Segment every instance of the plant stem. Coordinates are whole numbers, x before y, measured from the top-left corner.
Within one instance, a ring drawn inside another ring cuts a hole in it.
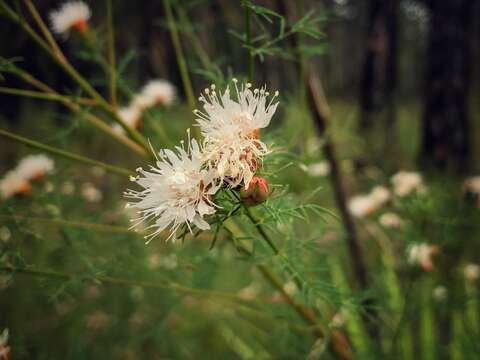
[[[59,56],[57,52],[50,46],[17,14],[4,1],[0,1],[0,8],[7,17],[14,22],[18,23],[21,27],[67,74],[93,99],[97,101],[98,105],[115,121],[129,134],[131,138],[141,145],[148,151],[148,146],[146,141],[142,135],[136,130],[128,126],[119,116],[116,111],[73,67],[64,56]],[[40,18],[40,22],[44,22]],[[32,7],[34,8],[33,2]]]
[[[185,57],[183,51],[175,19],[173,15],[172,9],[171,0],[163,0],[165,12],[167,18],[168,26],[170,31],[171,39],[175,52],[179,69],[183,84],[187,100],[188,105],[191,110],[195,109],[196,105],[196,102],[191,81],[188,70]]]
[[[142,156],[147,157],[148,155],[145,149],[129,138],[113,130],[113,128],[97,117],[89,112],[85,112],[85,118],[93,125],[108,135],[137,153]],[[33,77],[31,74],[17,68],[12,72],[20,78],[28,83],[41,90],[45,93],[57,97],[62,96],[46,84]],[[82,108],[68,97],[57,98],[62,104],[73,112],[78,113],[82,113]],[[84,101],[89,99],[82,98]]]
[[[106,0],[107,8],[107,41],[108,51],[109,75],[110,81],[109,85],[110,93],[110,102],[115,109],[117,106],[116,68],[115,50],[114,41],[114,30],[113,17],[112,0]]]
[[[52,94],[41,92],[29,90],[20,89],[5,87],[0,87],[0,93],[20,96],[33,98],[51,101],[60,101],[58,102],[71,101],[76,102],[80,104],[86,105],[95,106],[96,102],[92,99],[79,97],[78,98],[57,94]]]
[[[137,286],[145,288],[172,290],[181,293],[202,296],[200,297],[206,296],[216,298],[220,298],[237,302],[247,302],[249,301],[238,295],[225,292],[192,288],[173,283],[160,283],[145,281],[139,281],[122,278],[103,276],[91,276],[90,280],[113,285],[133,286]],[[0,272],[26,274],[34,276],[64,280],[68,281],[72,279],[79,278],[79,274],[73,274],[65,272],[28,268],[20,268],[8,266],[0,266]]]
[[[128,176],[132,173],[129,170],[115,166],[104,163],[99,161],[76,154],[72,153],[53,147],[29,139],[12,133],[3,129],[0,129],[0,135],[24,144],[30,147],[42,150],[50,153],[56,155],[72,160],[86,164],[100,167],[110,172],[120,175],[124,176]]]
[[[247,74],[248,78],[248,81],[252,82],[254,77],[254,57],[253,53],[251,49],[252,44],[251,37],[251,11],[249,7],[245,5],[245,43],[247,48],[248,54],[248,70]]]

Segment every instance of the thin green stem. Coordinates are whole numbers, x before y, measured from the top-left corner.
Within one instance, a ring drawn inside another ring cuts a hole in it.
[[[0,1],[0,8],[7,17],[14,22],[19,24],[24,31],[51,57],[54,62],[55,62],[93,99],[97,101],[98,105],[108,114],[110,118],[118,123],[126,132],[133,139],[148,151],[148,145],[145,139],[137,130],[130,127],[121,119],[114,108],[90,85],[88,81],[83,78],[68,61],[65,57],[61,56],[32,29],[22,18],[3,1]]]
[[[248,53],[248,73],[247,71],[248,79],[251,83],[252,82],[254,77],[254,55],[251,48],[252,44],[251,33],[251,11],[249,7],[245,5],[245,42]]]
[[[137,153],[142,156],[147,157],[148,155],[146,150],[138,144],[129,138],[113,130],[113,128],[97,117],[89,112],[84,112],[85,118],[93,125],[108,135]],[[27,72],[26,72],[18,68],[11,72],[26,82],[41,90],[45,93],[55,96],[61,96],[57,92],[44,83],[40,81]],[[68,98],[63,98],[58,100],[66,107],[75,113],[82,113],[83,111],[79,105]]]
[[[196,295],[202,297],[206,296],[214,298],[220,298],[232,301],[246,303],[248,300],[238,295],[220,291],[198,289],[188,287],[174,283],[161,283],[145,281],[139,281],[122,278],[105,276],[92,276],[87,278],[82,276],[85,280],[89,280],[113,285],[130,286],[138,286],[143,288],[160,289],[170,290],[185,294]],[[66,281],[79,278],[78,274],[57,271],[29,268],[20,268],[8,266],[0,266],[0,272],[24,274],[45,278],[52,278]]]
[[[108,53],[109,75],[110,80],[109,84],[110,96],[110,101],[111,105],[115,108],[117,107],[117,98],[116,75],[116,62],[114,40],[114,30],[113,17],[112,0],[106,0],[107,10],[107,39]]]
[[[196,102],[192,85],[188,70],[179,35],[175,18],[174,18],[172,10],[171,0],[163,0],[164,7],[172,42],[176,55],[178,65],[184,88],[187,99],[188,106],[193,110],[196,106]]]
[[[94,100],[86,98],[69,96],[57,94],[52,94],[41,92],[29,90],[20,89],[5,87],[0,87],[0,93],[19,96],[27,97],[45,100],[52,101],[57,101],[61,102],[70,101],[85,105],[95,106],[96,102]]]
[[[55,155],[86,164],[100,167],[108,171],[119,175],[126,176],[130,175],[131,173],[129,170],[119,167],[111,165],[92,159],[76,154],[72,153],[53,147],[29,139],[12,133],[3,129],[0,129],[0,135],[13,140],[24,144],[30,147],[42,150]]]

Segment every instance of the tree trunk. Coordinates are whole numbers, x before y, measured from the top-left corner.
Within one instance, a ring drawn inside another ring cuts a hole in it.
[[[395,116],[394,98],[393,95],[396,85],[397,63],[397,46],[398,24],[397,20],[399,0],[371,0],[369,5],[367,37],[367,48],[363,68],[361,83],[360,101],[361,113],[360,125],[363,129],[370,127],[372,114],[380,109],[384,106],[387,106],[387,111],[388,123],[393,123]]]
[[[472,18],[472,13],[474,1],[468,0],[443,0],[441,1],[430,1],[430,29],[428,49],[428,59],[425,83],[425,102],[423,128],[422,158],[424,165],[440,170],[467,171],[470,152],[468,102],[471,68],[471,51],[470,47]]]

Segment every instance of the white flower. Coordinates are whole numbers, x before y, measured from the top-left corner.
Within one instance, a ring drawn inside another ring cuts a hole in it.
[[[40,178],[53,171],[54,167],[54,161],[46,155],[42,154],[38,154],[36,155],[31,155],[27,156],[21,160],[16,169],[17,174],[22,177],[26,180],[34,180]]]
[[[386,187],[382,186],[375,186],[372,190],[370,194],[373,200],[377,203],[378,207],[380,207],[386,204],[390,199],[390,192]]]
[[[447,299],[448,295],[448,291],[446,287],[441,285],[437,286],[436,286],[433,291],[433,296],[436,301],[441,302],[445,301]]]
[[[307,170],[308,174],[313,177],[322,177],[328,175],[330,172],[330,164],[325,161],[322,161],[308,165]]]
[[[206,168],[201,158],[200,148],[196,140],[189,140],[187,149],[176,146],[176,153],[167,149],[159,151],[155,167],[150,165],[150,171],[146,171],[141,168],[136,170],[142,175],[131,179],[144,189],[139,191],[129,190],[124,193],[126,197],[138,201],[128,203],[127,206],[136,208],[140,216],[134,226],[143,222],[155,221],[148,227],[156,229],[153,233],[147,236],[148,242],[165,229],[169,228],[170,234],[167,240],[171,238],[175,239],[176,232],[180,226],[185,225],[191,231],[191,224],[195,225],[200,229],[209,229],[209,224],[202,218],[215,212],[215,208],[211,198],[218,189],[219,185],[215,183],[214,171]]]
[[[352,215],[358,218],[362,218],[374,212],[377,208],[377,204],[375,200],[369,195],[358,195],[354,196],[349,200],[348,207]]]
[[[464,185],[464,189],[468,192],[478,195],[480,195],[480,176],[473,176],[475,177],[470,177],[465,180]]]
[[[72,195],[75,191],[75,186],[72,182],[68,181],[66,181],[61,185],[61,189],[60,190],[62,194],[67,195]]]
[[[80,32],[84,32],[88,25],[88,21],[91,16],[91,11],[87,4],[82,1],[71,1],[69,2],[63,3],[59,9],[51,12],[50,15],[51,24],[54,32],[67,37],[72,28]]]
[[[140,112],[148,108],[159,105],[163,105],[167,106],[172,104],[176,97],[176,88],[169,82],[165,80],[152,80],[145,85],[140,92],[133,100],[132,107],[135,108]]]
[[[203,111],[195,110],[196,120],[204,137],[204,158],[212,168],[216,169],[219,177],[229,185],[235,187],[243,183],[247,186],[261,163],[262,159],[268,152],[267,146],[259,139],[260,129],[267,127],[279,103],[272,103],[278,95],[277,91],[267,104],[269,94],[265,88],[251,90],[251,84],[242,85],[239,90],[236,79],[234,83],[237,100],[231,98],[228,86],[223,95],[217,95],[214,85],[206,89],[198,100],[204,103]]]
[[[0,182],[0,192],[1,196],[5,199],[9,198],[17,194],[27,194],[31,192],[31,185],[25,178],[21,176],[15,171],[9,171]]]
[[[9,334],[9,330],[5,328],[0,336],[0,359],[5,360],[11,359],[10,358],[10,348],[8,345]]]
[[[464,270],[464,275],[467,280],[471,281],[475,281],[480,278],[480,267],[478,264],[474,264],[473,263],[465,265]]]
[[[410,246],[407,250],[407,257],[409,264],[419,266],[421,266],[425,271],[429,272],[433,270],[433,256],[438,253],[438,248],[437,246],[425,243],[417,243],[419,244],[414,244]]]
[[[389,201],[390,197],[390,193],[388,189],[382,186],[375,186],[369,194],[365,195],[358,195],[351,198],[348,205],[350,211],[354,216],[358,218],[362,218],[374,212],[383,206]]]
[[[392,176],[391,181],[394,189],[394,193],[398,196],[403,197],[409,195],[411,192],[416,191],[421,193],[426,191],[425,187],[423,183],[422,177],[419,173],[413,172],[401,171]]]
[[[82,185],[81,194],[84,199],[90,202],[99,202],[103,199],[103,195],[101,191],[94,185],[91,183],[87,182],[83,184]]]
[[[388,228],[398,228],[402,226],[403,222],[401,218],[396,214],[394,213],[389,212],[382,214],[379,218],[379,222],[383,227]]]
[[[139,108],[135,106],[130,106],[128,107],[120,108],[118,111],[118,115],[123,122],[130,128],[136,129],[140,127],[142,118],[141,116],[141,112]],[[116,123],[113,128],[115,132],[123,134],[124,130],[120,124]]]

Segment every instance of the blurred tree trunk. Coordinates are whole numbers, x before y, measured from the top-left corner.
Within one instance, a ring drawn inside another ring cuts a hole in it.
[[[396,86],[397,66],[398,11],[399,0],[370,0],[368,12],[367,47],[364,62],[360,90],[360,100],[361,114],[360,125],[363,129],[370,127],[371,123],[372,114],[380,109],[384,106],[387,106],[387,110],[388,124],[392,124],[395,120],[395,112],[394,91]]]
[[[424,164],[440,170],[450,169],[456,171],[468,171],[468,159],[470,154],[468,100],[471,70],[471,50],[470,46],[472,21],[472,15],[474,1],[468,0],[449,0],[435,1],[428,2],[430,10],[430,26],[428,50],[428,59],[425,83],[425,103],[423,125],[422,159]]]

